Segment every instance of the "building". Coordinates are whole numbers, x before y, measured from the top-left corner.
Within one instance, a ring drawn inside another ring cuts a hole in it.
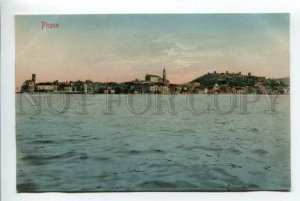
[[[160,76],[147,74],[145,77],[145,81],[147,82],[154,83],[158,83],[162,81],[162,78]]]
[[[73,87],[69,85],[65,85],[67,86],[64,86],[64,92],[73,92]]]
[[[89,93],[88,92],[88,85],[85,83],[84,82],[83,89],[84,89],[83,92],[85,94]]]
[[[154,83],[158,83],[162,84],[166,86],[168,86],[170,82],[167,79],[165,67],[163,70],[162,77],[161,77],[157,75],[153,75],[147,74],[145,77],[145,82]]]
[[[21,93],[26,92],[33,93],[35,89],[36,75],[37,74],[32,74],[32,78],[31,80],[27,80],[22,84],[21,89]]]
[[[43,82],[45,83],[40,83],[36,84],[35,91],[42,92],[50,92],[54,90],[54,87],[52,83],[48,82]]]
[[[162,81],[164,85],[168,84],[165,82],[167,82],[166,75],[166,71],[164,67],[163,72],[163,80]]]
[[[32,74],[32,80],[34,83],[35,85],[36,81],[36,74]]]
[[[160,86],[160,93],[163,94],[169,94],[170,91],[168,86]]]

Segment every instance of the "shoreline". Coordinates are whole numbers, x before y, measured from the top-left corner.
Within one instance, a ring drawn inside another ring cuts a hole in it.
[[[105,93],[86,93],[88,94],[82,93],[58,93],[40,92],[29,93],[19,92],[15,92],[15,94],[29,94],[33,95],[38,94],[59,94],[78,95],[167,95],[165,96],[174,95],[277,95],[286,96],[290,96],[290,94],[279,94],[281,93],[275,94],[270,94],[264,93],[260,94],[254,93],[214,93],[216,94],[210,93],[191,93],[171,94],[147,93],[119,93],[115,94]]]

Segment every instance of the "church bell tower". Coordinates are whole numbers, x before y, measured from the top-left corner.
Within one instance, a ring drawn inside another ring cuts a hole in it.
[[[166,84],[167,81],[166,76],[166,71],[164,67],[163,72],[163,84]]]

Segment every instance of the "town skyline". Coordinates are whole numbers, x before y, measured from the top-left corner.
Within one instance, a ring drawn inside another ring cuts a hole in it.
[[[267,77],[289,77],[289,14],[210,14],[168,15],[157,14],[155,15],[93,15],[81,16],[71,15],[49,16],[45,15],[27,16],[16,17],[16,88],[32,73],[38,74],[40,80],[50,81],[54,78],[60,80],[93,80],[126,82],[136,78],[143,79],[144,73],[159,74],[164,66],[168,71],[168,77],[173,83],[182,84],[210,71],[251,73]],[[57,27],[55,28],[44,28],[47,22],[47,27]],[[50,26],[50,22],[58,25]]]
[[[177,84],[173,83],[168,79],[166,70],[164,67],[161,75],[145,74],[144,79],[137,79],[125,82],[110,81],[105,82],[89,80],[63,81],[57,80],[50,82],[37,82],[37,74],[32,74],[31,79],[25,80],[17,93],[33,93],[37,92],[48,93],[94,94],[131,94],[129,93],[138,94],[185,94],[202,94],[237,93],[241,93],[245,94],[250,93],[256,93],[261,94],[265,93],[276,94],[289,94],[289,78],[275,79],[268,78],[261,76],[253,75],[250,71],[245,75],[240,72],[236,73],[227,71],[221,73],[216,71],[205,74],[183,84]]]
[[[87,78],[86,80],[85,78],[70,80],[65,80],[53,79],[55,78],[48,80],[42,80],[39,78],[40,79],[36,81],[41,83],[57,81],[66,82],[85,81],[101,82],[102,83],[114,82],[118,83],[131,82],[135,80],[144,80],[146,75],[153,75],[162,77],[161,74],[161,72],[158,73],[146,73],[141,77],[132,77],[132,79],[126,80],[125,81],[121,80],[113,80],[109,79],[101,80],[95,80]],[[242,75],[246,75],[252,72],[244,72],[238,71],[240,72],[232,72],[227,70],[225,71],[212,71],[210,70],[205,73],[200,75],[198,75],[194,76],[194,79],[188,80],[185,82],[179,83],[171,82],[172,84],[181,85],[191,82],[199,77],[200,77],[208,73],[212,73],[214,72],[223,74],[227,72],[232,74],[236,74],[240,73]],[[290,78],[290,76],[280,77],[274,77],[256,74],[255,75],[255,76],[264,77],[268,79],[275,79]],[[37,75],[36,71],[32,73],[29,73],[27,77],[28,78],[33,74]],[[24,81],[25,80],[23,80],[20,86],[16,86],[16,88],[20,88],[20,87]],[[168,80],[169,78],[169,73],[168,75]]]
[[[152,73],[148,73],[144,74],[144,76],[140,78],[136,77],[129,80],[122,81],[106,79],[107,80],[95,80],[87,78],[88,79],[83,79],[67,80],[61,80],[57,79],[45,80],[37,80],[37,83],[45,83],[57,81],[65,82],[88,81],[98,82],[103,83],[107,83],[111,82],[120,83],[131,82],[137,80],[141,81],[145,79],[145,76],[149,75],[153,75],[162,77],[159,72],[158,74]],[[237,74],[246,75],[251,72],[244,73],[240,71],[238,72],[231,72],[227,70],[225,71],[220,72],[216,71],[208,71],[207,73],[201,74],[203,75],[194,76],[194,78],[183,83],[176,83],[169,79],[169,75],[168,76],[168,80],[170,80],[171,83],[177,85],[183,85],[189,83],[198,78],[205,75],[205,74],[215,72],[224,74],[225,73]],[[290,76],[282,77],[272,77],[268,76],[260,75],[255,74],[255,76],[264,77],[268,79],[279,79],[290,78]],[[21,90],[21,87],[24,82],[24,79],[21,84],[15,87],[15,91],[18,92]],[[36,74],[35,71],[33,74],[37,75]],[[30,75],[29,73],[28,76]]]

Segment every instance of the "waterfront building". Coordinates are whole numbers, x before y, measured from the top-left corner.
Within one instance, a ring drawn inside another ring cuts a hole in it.
[[[160,86],[160,93],[163,94],[169,94],[169,87],[167,86]]]
[[[38,92],[52,92],[54,89],[54,87],[52,83],[48,82],[42,82],[44,83],[40,83],[36,84],[35,90]]]
[[[68,85],[64,87],[64,91],[67,92],[72,92],[73,91],[73,87],[69,85]]]
[[[36,75],[37,74],[32,74],[32,78],[31,80],[27,80],[22,84],[21,89],[21,93],[26,92],[33,93],[35,89]]]
[[[87,94],[88,90],[88,87],[86,83],[84,83],[83,88],[83,93],[86,94]]]

